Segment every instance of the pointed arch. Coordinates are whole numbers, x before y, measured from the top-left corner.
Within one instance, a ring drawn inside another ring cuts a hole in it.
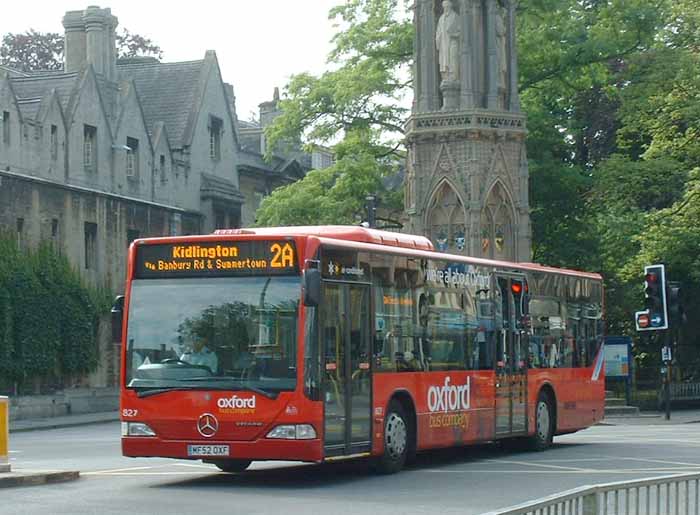
[[[489,164],[487,177],[491,177],[494,178],[494,183],[490,184],[492,189],[494,185],[495,181],[500,181],[507,191],[511,192],[515,186],[513,182],[512,172],[509,168],[508,161],[503,145],[499,143],[495,147],[491,160]]]
[[[438,250],[459,253],[464,252],[468,240],[465,205],[457,189],[448,178],[443,177],[434,188],[427,205],[425,225],[428,229],[428,234]]]
[[[481,229],[481,249],[483,257],[506,260],[515,260],[516,254],[516,218],[515,205],[510,192],[500,179],[496,179],[489,189],[484,202],[480,219]]]

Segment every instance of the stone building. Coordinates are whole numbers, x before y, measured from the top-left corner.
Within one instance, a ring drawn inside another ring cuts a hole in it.
[[[233,87],[223,81],[215,52],[207,50],[203,59],[165,64],[153,58],[117,59],[115,41],[116,18],[109,9],[90,7],[83,11],[68,11],[62,20],[65,31],[65,60],[63,72],[21,72],[0,66],[0,227],[16,234],[19,245],[35,245],[41,240],[52,240],[93,283],[109,285],[113,291],[120,291],[124,282],[127,244],[137,237],[206,233],[216,228],[249,225],[262,198],[278,186],[299,179],[311,168],[311,156],[298,151],[286,155],[275,151],[269,161],[262,159],[265,150],[262,128],[277,115],[278,94],[272,101],[261,104],[261,124],[257,126],[237,120]]]
[[[474,256],[520,261],[530,261],[531,235],[528,192],[528,170],[525,146],[526,120],[520,108],[517,86],[517,55],[515,45],[515,2],[511,0],[417,0],[414,4],[415,33],[414,98],[412,113],[407,123],[407,173],[405,183],[405,205],[408,222],[405,231],[426,234],[442,250]]]
[[[317,147],[310,153],[304,152],[299,141],[285,143],[271,149],[266,142],[264,130],[281,114],[279,90],[275,87],[272,100],[260,103],[258,121],[254,122],[239,121],[239,137],[241,150],[238,170],[240,178],[241,192],[245,199],[245,204],[251,208],[243,211],[242,226],[252,225],[255,220],[255,212],[264,197],[270,194],[274,189],[302,178],[308,170],[327,168],[334,163],[333,153],[325,147]]]
[[[51,241],[93,284],[108,285],[114,293],[123,291],[128,243],[140,237],[208,233],[217,228],[233,228],[253,223],[260,200],[278,186],[302,178],[311,166],[311,156],[297,150],[290,155],[274,151],[269,161],[262,159],[265,152],[262,129],[277,114],[278,97],[261,105],[261,126],[238,122],[233,87],[223,81],[215,52],[207,51],[202,59],[184,62],[164,63],[152,58],[116,59],[115,31],[118,21],[108,8],[90,7],[82,11],[68,11],[62,20],[65,31],[64,71],[26,73],[0,66],[0,228],[15,235],[19,246],[35,246],[41,241]],[[111,377],[102,376],[93,383],[114,384],[116,369],[113,362],[102,369],[110,370]]]

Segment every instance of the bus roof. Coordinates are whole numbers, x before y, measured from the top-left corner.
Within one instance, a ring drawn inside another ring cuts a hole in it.
[[[571,269],[552,267],[530,262],[514,262],[485,258],[481,258],[464,255],[456,255],[437,252],[429,249],[430,255],[426,255],[426,251],[422,249],[415,249],[416,252],[409,248],[407,252],[417,257],[428,257],[434,259],[449,259],[453,257],[460,261],[476,265],[491,266],[514,270],[525,271],[539,271],[564,275],[569,275],[583,277],[598,280],[603,280],[600,274],[592,272],[587,272]],[[363,242],[336,239],[332,237],[321,237],[321,243],[331,245],[340,245],[365,250],[371,250],[365,246]]]
[[[315,236],[320,238],[323,243],[361,248],[366,244],[394,247],[415,251],[419,254],[430,252],[431,256],[422,256],[431,258],[446,257],[450,255],[435,252],[432,242],[426,237],[367,228],[359,226],[327,225],[325,226],[299,226],[229,229],[220,229],[209,235],[195,235],[172,237],[148,238],[139,241],[145,243],[212,240],[212,236],[251,236],[294,237]],[[459,259],[478,265],[494,266],[519,270],[538,271],[568,275],[574,275],[593,279],[602,280],[602,276],[596,273],[586,272],[570,269],[551,267],[535,263],[521,262],[512,262],[468,256],[456,255]]]
[[[353,241],[421,250],[435,250],[432,242],[426,237],[367,228],[358,226],[327,225],[329,226],[298,226],[267,228],[223,229],[214,231],[214,235],[246,235],[279,236],[316,236],[324,238],[329,238],[347,241]]]

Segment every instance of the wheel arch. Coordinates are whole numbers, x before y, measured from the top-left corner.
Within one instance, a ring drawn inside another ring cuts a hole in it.
[[[418,428],[416,406],[414,399],[408,391],[403,389],[394,391],[389,399],[389,404],[394,400],[400,403],[408,417],[411,425],[413,439],[410,442],[409,451],[409,455],[417,450],[418,434]]]
[[[557,399],[555,391],[551,383],[547,382],[542,384],[538,392],[537,398],[539,398],[540,394],[544,393],[549,399],[552,410],[553,424],[553,433],[557,435],[558,416]]]

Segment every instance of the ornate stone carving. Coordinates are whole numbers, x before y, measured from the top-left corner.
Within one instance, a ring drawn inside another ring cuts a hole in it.
[[[498,89],[504,91],[507,89],[507,67],[508,63],[507,54],[507,29],[505,19],[505,10],[501,5],[497,4],[495,10],[495,23],[496,49],[498,72]]]
[[[438,21],[435,38],[439,64],[440,75],[443,83],[457,82],[459,79],[459,66],[461,34],[460,21],[460,17],[454,9],[451,0],[445,0],[442,2],[443,8],[443,12]]]

